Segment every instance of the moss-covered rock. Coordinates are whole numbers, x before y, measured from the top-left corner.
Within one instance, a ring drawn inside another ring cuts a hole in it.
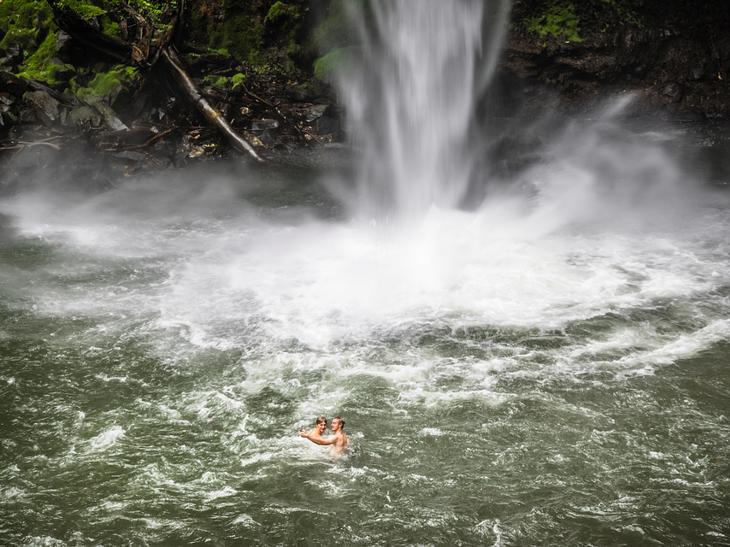
[[[38,48],[28,57],[24,61],[19,70],[19,76],[38,81],[44,82],[50,86],[56,86],[63,81],[67,81],[74,73],[75,69],[72,65],[64,63],[56,57],[57,51],[57,31],[52,31],[47,34],[45,38]]]
[[[77,97],[87,103],[96,104],[103,102],[111,106],[122,91],[132,91],[140,81],[141,77],[137,68],[121,64],[115,65],[107,71],[98,73],[84,86],[77,86],[74,81],[73,90]]]
[[[53,25],[50,8],[44,0],[1,0],[0,5],[0,47],[4,49],[14,45],[20,46],[25,52],[32,53],[33,49],[40,44],[48,31]]]
[[[89,1],[79,0],[62,0],[59,4],[72,10],[86,21],[90,21],[107,13],[107,9]]]

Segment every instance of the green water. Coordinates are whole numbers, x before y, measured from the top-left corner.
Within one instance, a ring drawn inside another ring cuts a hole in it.
[[[320,188],[285,181],[271,189],[211,181],[183,184],[173,177],[156,184],[128,185],[97,195],[68,198],[51,192],[4,198],[0,250],[0,543],[12,545],[276,545],[497,545],[730,544],[730,284],[727,210],[710,199],[680,231],[622,232],[566,227],[538,236],[488,236],[453,251],[452,231],[468,234],[475,217],[435,217],[407,237],[341,221]],[[295,435],[320,413],[344,415],[354,448],[340,460]],[[430,264],[443,274],[426,282],[414,273]],[[409,254],[425,240],[434,244],[416,255]]]

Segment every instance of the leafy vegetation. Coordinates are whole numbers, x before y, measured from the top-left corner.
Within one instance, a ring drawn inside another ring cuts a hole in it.
[[[550,5],[544,12],[535,16],[528,18],[526,22],[526,26],[529,31],[538,35],[542,38],[552,37],[561,40],[571,42],[581,42],[582,38],[580,34],[580,21],[575,11],[575,7],[572,2],[564,2]]]

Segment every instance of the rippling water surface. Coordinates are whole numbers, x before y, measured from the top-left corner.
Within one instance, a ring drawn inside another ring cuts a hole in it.
[[[0,200],[0,543],[41,545],[132,544],[569,544],[730,544],[730,456],[730,256],[728,199],[722,194],[696,191],[677,208],[619,207],[606,219],[603,194],[594,201],[555,200],[556,184],[519,198],[501,195],[471,213],[433,209],[416,220],[349,220],[319,184],[273,166],[271,175],[247,172],[224,176],[172,171],[158,178],[133,180],[91,195],[45,185]],[[344,415],[354,445],[351,455],[338,461],[294,434],[320,413]]]

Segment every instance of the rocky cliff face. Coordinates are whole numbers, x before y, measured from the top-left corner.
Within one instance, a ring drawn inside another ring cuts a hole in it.
[[[663,108],[674,114],[689,114],[697,117],[722,118],[730,116],[730,3],[720,0],[701,2],[670,0],[661,2],[650,0],[623,3],[618,0],[587,0],[583,2],[516,2],[513,14],[513,24],[506,47],[503,68],[506,73],[529,82],[537,82],[553,88],[566,98],[584,100],[612,90],[636,91],[648,106]]]

